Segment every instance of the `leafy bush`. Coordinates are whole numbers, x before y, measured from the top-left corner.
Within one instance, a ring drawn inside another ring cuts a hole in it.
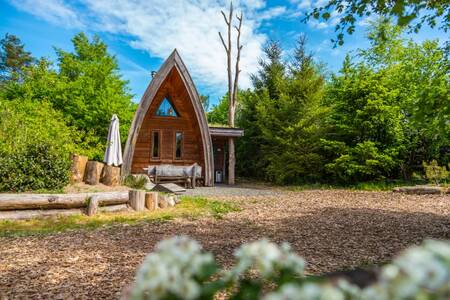
[[[57,190],[62,188],[68,184],[69,180],[70,159],[62,157],[60,152],[51,145],[47,144],[30,144],[24,151],[13,153],[0,153],[0,191],[11,191],[20,192],[34,190]]]
[[[77,140],[78,134],[74,129],[67,126],[61,114],[52,109],[50,105],[45,102],[39,102],[28,100],[0,101],[0,191],[23,191],[49,189],[59,189],[68,183],[70,163],[69,157],[77,148],[73,142]]]
[[[197,242],[186,237],[182,236],[162,241],[157,244],[154,252],[147,256],[138,271],[135,283],[131,293],[131,299],[215,299],[214,296],[225,291],[231,293],[231,299],[297,300],[338,299],[356,300],[395,299],[399,300],[414,299],[447,299],[450,294],[450,286],[448,280],[450,276],[450,241],[427,241],[421,246],[408,249],[391,263],[383,267],[377,282],[363,289],[349,283],[343,279],[331,282],[324,278],[313,278],[304,276],[305,261],[292,252],[286,243],[280,247],[266,240],[262,240],[243,245],[235,252],[236,264],[228,270],[220,270],[211,253],[205,252]]]
[[[333,161],[333,162],[326,165],[326,169],[336,177],[336,179],[346,182],[354,182],[372,180],[382,179],[389,176],[391,171],[396,166],[396,162],[394,158],[388,154],[378,149],[375,143],[368,141],[364,141],[366,142],[358,143],[354,148],[346,147],[345,152]]]
[[[432,160],[428,165],[426,162],[423,162],[423,166],[425,171],[425,175],[426,177],[429,181],[438,185],[443,181],[447,179],[449,175],[449,173],[446,168],[445,166],[439,166],[436,160]]]

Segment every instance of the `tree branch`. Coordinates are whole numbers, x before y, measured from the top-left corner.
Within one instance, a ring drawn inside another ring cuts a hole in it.
[[[224,47],[226,52],[228,53],[229,51],[222,36],[221,32],[218,33],[222,43]]]
[[[243,47],[244,46],[240,45],[241,30],[243,19],[243,15],[241,11],[241,15],[236,17],[239,21],[239,25],[235,27],[238,33],[237,38],[237,53],[235,69],[235,76],[234,80],[233,89],[232,105],[235,106],[237,101],[238,95],[238,84],[239,74],[241,71],[239,68],[239,66],[241,51]]]

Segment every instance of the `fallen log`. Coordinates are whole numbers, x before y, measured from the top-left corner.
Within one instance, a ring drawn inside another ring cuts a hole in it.
[[[444,194],[446,191],[446,189],[442,187],[436,186],[416,185],[418,186],[413,186],[397,187],[393,189],[393,192],[422,195],[437,194]]]
[[[15,220],[26,219],[39,218],[59,216],[67,216],[80,214],[80,215],[84,213],[84,209],[79,208],[75,209],[60,209],[38,210],[29,210],[7,211],[0,211],[0,220]]]
[[[0,211],[9,210],[41,209],[76,208],[86,207],[88,202],[87,199],[95,195],[98,199],[99,205],[102,206],[118,204],[123,204],[128,202],[128,191],[120,191],[118,192],[86,193],[72,194],[0,194]]]
[[[17,220],[39,218],[58,217],[76,215],[81,215],[86,213],[86,208],[76,208],[74,209],[60,209],[38,210],[26,210],[4,211],[0,211],[0,220]],[[113,205],[101,207],[100,206],[97,211],[106,213],[113,212],[125,211],[130,210],[126,204],[120,204],[118,205]]]

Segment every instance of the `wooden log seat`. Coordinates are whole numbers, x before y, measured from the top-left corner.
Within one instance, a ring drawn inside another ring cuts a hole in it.
[[[151,180],[155,184],[167,182],[184,184],[185,188],[195,188],[197,184],[203,182],[202,171],[202,167],[196,163],[189,166],[182,166],[166,164],[149,166],[144,169]]]

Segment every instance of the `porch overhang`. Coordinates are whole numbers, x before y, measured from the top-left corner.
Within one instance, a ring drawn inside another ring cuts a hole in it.
[[[210,126],[209,129],[211,137],[242,137],[244,134],[244,130],[240,128],[219,127]]]

